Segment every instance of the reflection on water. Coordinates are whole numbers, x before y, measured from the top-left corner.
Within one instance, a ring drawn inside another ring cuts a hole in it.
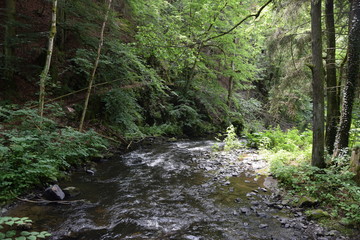
[[[224,176],[214,170],[217,164],[207,165],[212,157],[210,153],[213,142],[209,141],[182,141],[184,142],[162,143],[140,148],[134,151],[98,164],[97,171],[94,176],[81,172],[73,174],[71,181],[61,183],[61,187],[74,186],[80,189],[81,193],[76,199],[84,199],[86,202],[79,202],[68,205],[36,205],[28,203],[22,203],[7,213],[13,216],[29,216],[34,222],[35,230],[46,230],[53,233],[53,239],[175,239],[272,239],[290,239],[286,236],[294,236],[297,231],[282,228],[277,220],[271,216],[277,214],[275,210],[267,208],[266,204],[253,204],[262,197],[266,197],[270,193],[257,190],[263,187],[264,177],[256,179],[247,175],[233,176]],[[268,224],[267,228],[258,228],[262,224]],[[246,209],[252,210],[252,214],[244,213]],[[256,214],[260,211],[266,211],[263,215]]]

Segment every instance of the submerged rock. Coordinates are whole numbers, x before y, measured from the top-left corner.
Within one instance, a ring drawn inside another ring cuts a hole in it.
[[[63,200],[65,198],[65,194],[60,187],[56,184],[52,186],[51,186],[44,190],[43,197],[48,200],[53,201]]]
[[[74,187],[67,187],[63,189],[63,193],[64,192],[66,197],[69,198],[71,198],[79,195],[80,194],[80,190],[78,188]]]

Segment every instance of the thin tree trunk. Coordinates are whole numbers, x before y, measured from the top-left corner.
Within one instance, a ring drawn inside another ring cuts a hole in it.
[[[233,76],[230,76],[228,82],[228,88],[227,105],[230,109],[231,107],[231,100],[233,95],[234,81]],[[231,66],[233,71],[235,71],[235,68],[234,61],[231,61]],[[235,42],[236,44],[236,39]]]
[[[65,47],[66,32],[65,27],[66,17],[65,12],[66,0],[63,0],[59,3],[61,3],[59,7],[59,20],[58,20],[60,27],[59,31],[60,39],[59,48],[64,51]]]
[[[43,70],[40,76],[40,84],[39,105],[39,112],[41,117],[43,116],[45,99],[45,89],[46,81],[48,77],[48,74],[50,67],[52,56],[54,43],[54,39],[56,34],[56,30],[57,14],[56,16],[57,10],[57,0],[53,0],[52,5],[52,20],[49,37],[47,55],[46,62]]]
[[[100,38],[97,53],[97,57],[94,64],[91,76],[88,83],[88,90],[86,96],[83,110],[80,122],[79,131],[82,131],[87,110],[89,100],[91,93],[92,88],[95,77],[96,72],[101,54],[101,52],[104,40],[104,33],[109,13],[111,8],[112,0],[108,0],[108,7],[106,11],[105,15],[100,34]]]
[[[5,82],[6,88],[11,89],[14,85],[13,79],[14,71],[13,61],[14,55],[14,48],[13,44],[15,36],[15,22],[16,4],[16,0],[6,0],[6,23],[5,27],[4,46],[4,61],[5,59],[4,72]]]
[[[233,76],[230,76],[228,82],[228,89],[227,104],[228,107],[231,108],[231,100],[233,93],[233,84],[234,86]]]
[[[312,47],[312,62],[313,66],[312,70],[313,78],[312,82],[313,90],[313,136],[312,159],[312,166],[320,167],[321,168],[325,167],[324,154],[324,87],[324,79],[323,72],[322,55],[322,51],[321,10],[321,0],[312,0],[311,5],[311,25]]]
[[[325,7],[326,32],[327,42],[326,72],[327,96],[327,106],[326,129],[326,137],[325,139],[326,143],[326,147],[329,154],[333,154],[333,151],[340,114],[340,106],[338,101],[338,97],[336,71],[335,59],[336,55],[335,25],[334,22],[334,0],[326,0]]]
[[[334,156],[338,156],[342,150],[347,148],[349,143],[349,133],[351,125],[353,104],[355,97],[355,91],[357,83],[359,77],[360,57],[360,0],[354,0],[351,2],[350,21],[349,20],[350,26],[348,45],[348,62],[347,79],[346,84],[344,90],[340,123],[337,134],[335,143],[335,147]]]

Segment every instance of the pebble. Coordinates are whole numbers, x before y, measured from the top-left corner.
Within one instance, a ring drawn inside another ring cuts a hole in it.
[[[230,185],[230,181],[227,181],[223,184],[226,185]]]
[[[265,188],[260,188],[258,189],[264,192],[268,192],[269,191]]]
[[[268,226],[268,224],[260,224],[259,227],[261,229],[267,228]]]
[[[259,217],[263,218],[267,218],[267,214],[263,212],[258,212],[255,214]]]
[[[253,192],[249,192],[251,193],[247,193],[246,196],[247,197],[256,196],[257,194]]]

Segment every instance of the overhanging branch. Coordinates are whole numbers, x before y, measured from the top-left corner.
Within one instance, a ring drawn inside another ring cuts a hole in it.
[[[209,38],[204,41],[205,42],[218,38],[230,33],[238,27],[244,22],[248,19],[252,17],[255,17],[256,20],[260,15],[264,8],[272,2],[272,0],[268,0],[257,12],[258,13],[248,15],[230,29],[227,31],[215,36]]]

